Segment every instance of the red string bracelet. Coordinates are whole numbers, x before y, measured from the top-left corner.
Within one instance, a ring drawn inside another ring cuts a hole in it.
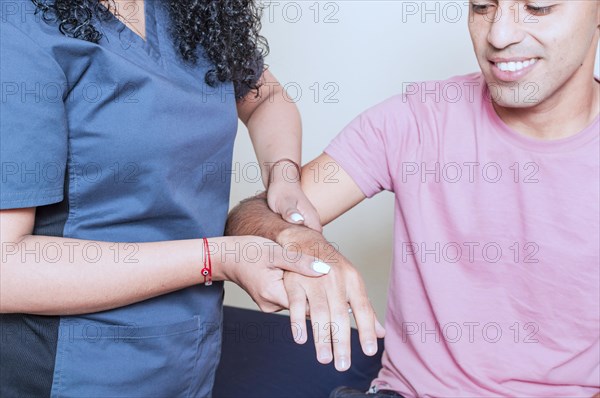
[[[204,277],[204,283],[206,287],[212,285],[212,265],[209,246],[207,238],[203,238],[203,248],[204,246],[203,255],[203,264],[204,266],[201,272]]]

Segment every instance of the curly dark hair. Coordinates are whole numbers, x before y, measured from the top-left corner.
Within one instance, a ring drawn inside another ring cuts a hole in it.
[[[269,50],[267,40],[260,34],[262,9],[252,0],[164,0],[171,20],[171,32],[175,45],[184,61],[193,64],[197,63],[197,53],[198,45],[202,46],[208,59],[213,63],[214,67],[205,74],[206,83],[214,87],[220,82],[232,81],[237,94],[257,89],[260,85],[258,79],[262,73],[263,61]],[[108,8],[99,5],[100,0],[32,0],[46,22],[57,22],[59,31],[66,36],[98,43],[103,36],[92,24],[94,16],[101,21],[113,17],[109,9],[114,6],[114,1],[108,0]],[[163,0],[145,0],[149,1],[163,1]]]

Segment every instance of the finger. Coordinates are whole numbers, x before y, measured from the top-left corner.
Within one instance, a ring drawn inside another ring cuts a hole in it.
[[[303,224],[308,227],[318,232],[322,232],[322,227],[321,223],[320,218],[316,210],[313,206],[309,204],[305,206],[301,203],[299,203],[298,207],[300,211],[304,218]]]
[[[319,292],[314,292],[309,296],[310,316],[314,343],[318,362],[323,364],[327,364],[331,362],[333,358],[331,342],[331,335],[330,328],[331,324],[330,319],[330,313],[328,307],[326,294]]]
[[[331,266],[322,261],[295,251],[287,250],[280,248],[279,256],[274,263],[278,268],[311,277],[318,277],[329,273]]]
[[[287,308],[283,307],[282,307],[278,305],[270,304],[260,304],[259,307],[260,311],[266,313],[277,313]]]
[[[295,342],[299,344],[303,344],[307,342],[306,314],[307,300],[305,291],[301,286],[285,278],[285,285],[288,297],[289,304],[290,320],[291,331]]]
[[[348,302],[344,295],[337,291],[332,292],[327,292],[330,311],[331,323],[331,340],[333,344],[333,348],[335,360],[335,366],[338,371],[346,371],[351,366],[351,340],[350,321],[348,309]]]
[[[282,216],[287,222],[295,224],[304,224],[305,222],[305,218],[300,211],[296,206],[295,206],[287,208],[283,213],[282,211]]]
[[[297,200],[292,196],[282,198],[282,200],[278,202],[277,209],[271,209],[275,212],[281,214],[282,218],[288,222],[294,224],[303,224],[305,220],[304,216],[298,208],[298,204]]]
[[[385,331],[377,319],[370,303],[363,289],[356,289],[357,293],[350,299],[350,303],[357,326],[361,345],[363,351],[366,355],[371,356],[375,355],[378,349],[377,342],[377,337],[385,333]]]
[[[279,200],[274,190],[269,190],[267,196],[267,203],[270,209],[275,213],[280,214],[283,219],[290,223],[295,224],[302,224],[304,220],[302,213],[298,210],[297,205],[297,199],[293,196],[282,196]]]
[[[282,280],[281,280],[270,286],[263,287],[257,301],[256,301],[261,311],[269,313],[280,311],[283,309],[289,309],[289,303],[287,293]]]

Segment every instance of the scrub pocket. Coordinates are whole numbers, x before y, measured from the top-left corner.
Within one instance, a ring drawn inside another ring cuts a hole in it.
[[[61,321],[51,397],[188,397],[195,382],[193,372],[202,370],[195,368],[202,351],[203,341],[209,335],[202,330],[198,316],[185,321],[163,325],[139,327],[135,325],[113,325],[80,319],[75,321],[64,317]]]

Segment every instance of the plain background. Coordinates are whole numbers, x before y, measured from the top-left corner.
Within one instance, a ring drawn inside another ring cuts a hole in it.
[[[310,1],[278,1],[264,2],[263,27],[262,34],[268,39],[271,52],[265,61],[277,78],[289,90],[288,100],[297,103],[303,119],[303,163],[307,162],[318,156],[335,135],[359,113],[393,95],[400,93],[408,82],[445,78],[479,71],[468,32],[468,1],[372,1]],[[393,212],[393,194],[385,192],[362,203],[326,227],[324,233],[359,270],[364,277],[371,300],[382,322],[384,317],[392,250]],[[234,153],[231,205],[264,189],[257,176],[256,160],[245,127],[240,125]],[[225,300],[226,305],[256,309],[256,304],[236,285],[227,282]],[[600,67],[596,64],[596,75],[600,75]]]

